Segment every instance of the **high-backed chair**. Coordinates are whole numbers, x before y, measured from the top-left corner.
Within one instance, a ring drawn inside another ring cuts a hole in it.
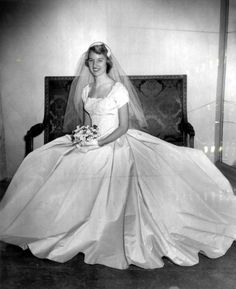
[[[130,79],[136,88],[140,98],[149,127],[149,133],[166,141],[176,145],[194,147],[194,137],[195,133],[192,125],[188,122],[187,115],[187,75],[157,75],[149,76],[145,75],[143,76],[130,76]],[[45,114],[43,122],[35,125],[30,128],[25,137],[26,149],[25,153],[26,155],[33,150],[33,139],[44,131],[44,144],[64,134],[63,129],[63,124],[65,111],[71,83],[74,77],[53,76],[45,77]]]

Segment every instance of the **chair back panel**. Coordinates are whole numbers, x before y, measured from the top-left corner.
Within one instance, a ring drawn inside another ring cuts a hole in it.
[[[186,91],[187,83],[187,79],[186,75],[155,75],[153,76],[130,76],[130,79],[138,92],[149,127],[149,133],[160,138],[178,145],[185,145],[185,136],[181,130],[180,125],[182,121],[187,122],[187,110],[186,99],[187,95]],[[61,76],[58,77],[50,76],[45,78],[45,115],[44,120],[46,125],[44,137],[44,142],[46,143],[58,137],[63,135],[63,124],[65,111],[69,93],[70,87],[74,77],[72,76],[65,77]]]
[[[187,121],[186,92],[186,75],[172,75],[170,76],[131,76],[130,79],[136,88],[140,98],[148,124],[149,133],[162,139],[178,144],[183,145],[183,134],[179,127],[182,120]]]

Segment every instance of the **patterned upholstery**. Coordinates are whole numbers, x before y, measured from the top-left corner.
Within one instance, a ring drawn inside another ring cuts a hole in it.
[[[72,83],[74,77],[45,77],[45,114],[46,122],[44,138],[44,142],[46,143],[58,137],[63,135],[63,124],[65,111],[71,83]]]
[[[149,133],[162,139],[178,144],[183,145],[183,136],[180,125],[186,111],[186,77],[182,76],[151,76],[145,77],[135,76],[130,78],[138,91],[149,127]]]
[[[138,93],[149,125],[149,133],[174,144],[179,145],[189,146],[193,147],[193,143],[194,131],[191,125],[187,121],[186,89],[187,83],[187,79],[186,75],[165,75],[161,76],[129,76]],[[25,137],[26,145],[26,154],[33,150],[33,138],[44,131],[44,142],[46,143],[62,135],[63,135],[63,123],[66,106],[70,87],[73,77],[45,77],[45,115],[43,123],[34,125],[27,133]]]

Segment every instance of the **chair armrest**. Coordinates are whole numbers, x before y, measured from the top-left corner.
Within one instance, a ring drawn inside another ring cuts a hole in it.
[[[45,124],[43,123],[39,123],[37,124],[32,126],[27,132],[27,133],[24,138],[25,142],[25,156],[29,154],[29,153],[33,151],[33,141],[34,137],[35,137],[41,134],[45,128]]]
[[[179,126],[182,131],[187,135],[187,143],[189,147],[194,148],[194,141],[195,131],[192,125],[188,122],[184,122],[182,121]]]
[[[28,129],[26,136],[24,137],[31,137],[33,138],[41,134],[45,128],[45,127],[44,123],[39,123],[35,125],[33,125],[30,129],[29,131]]]
[[[184,132],[188,134],[190,135],[188,136],[193,136],[193,137],[195,136],[195,132],[193,126],[188,122],[182,122],[181,127]]]

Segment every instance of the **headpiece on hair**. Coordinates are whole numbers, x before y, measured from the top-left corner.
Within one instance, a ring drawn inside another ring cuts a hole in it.
[[[107,56],[110,57],[111,55],[111,48],[110,50],[109,45],[108,47],[105,43],[101,42],[96,42],[92,43],[89,47],[90,48],[94,46],[104,45],[107,50]]]

